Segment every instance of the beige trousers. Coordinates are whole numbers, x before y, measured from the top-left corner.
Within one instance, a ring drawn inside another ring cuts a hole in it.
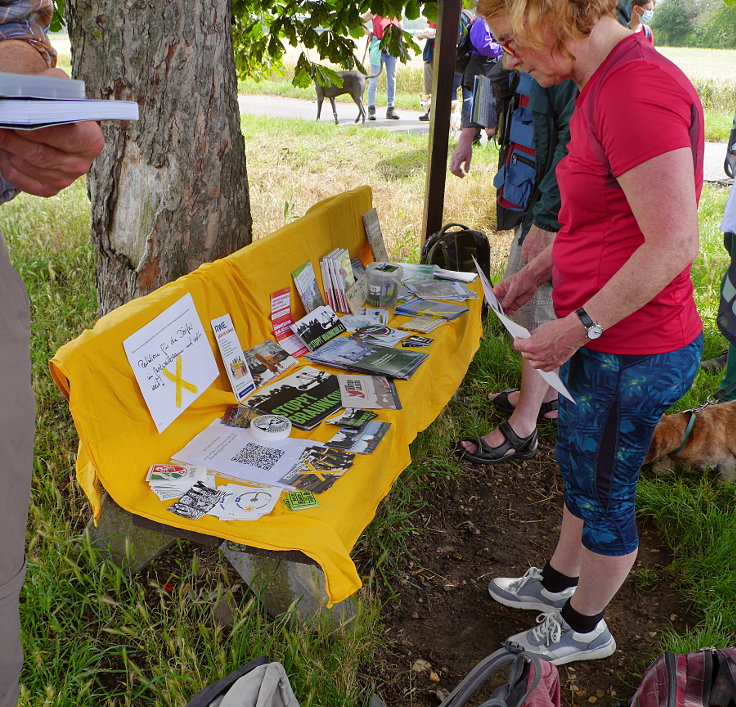
[[[18,682],[23,658],[20,641],[19,597],[25,574],[25,537],[30,495],[35,414],[35,405],[31,385],[31,370],[29,348],[30,329],[28,300],[22,280],[10,264],[4,240],[0,236],[0,707],[16,707],[18,697]]]

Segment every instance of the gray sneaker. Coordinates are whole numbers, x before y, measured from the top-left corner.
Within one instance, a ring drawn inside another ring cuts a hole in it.
[[[541,583],[542,571],[535,567],[531,567],[521,578],[495,578],[489,583],[488,590],[492,598],[502,604],[513,608],[528,609],[545,612],[554,609],[560,610],[565,603],[574,593],[576,587],[571,587],[560,592],[551,592],[545,589]]]
[[[537,616],[538,626],[507,638],[506,645],[520,648],[527,652],[536,654],[555,665],[561,665],[576,661],[605,658],[613,654],[616,649],[616,643],[605,622],[602,618],[593,631],[586,633],[576,633],[565,621],[558,610]]]

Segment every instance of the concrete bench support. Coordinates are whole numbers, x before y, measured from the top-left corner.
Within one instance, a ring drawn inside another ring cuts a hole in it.
[[[176,542],[177,538],[150,528],[142,527],[136,524],[137,517],[119,507],[106,493],[102,502],[102,512],[96,527],[91,519],[85,528],[91,544],[100,549],[117,565],[132,574],[141,571]]]
[[[297,615],[301,621],[319,620],[335,626],[346,623],[356,615],[356,604],[353,596],[328,608],[324,573],[317,565],[300,553],[289,553],[260,551],[225,541],[220,547],[225,556],[248,585],[259,597],[269,614],[274,615],[284,613],[293,605]],[[287,556],[299,555],[304,560],[287,559]]]

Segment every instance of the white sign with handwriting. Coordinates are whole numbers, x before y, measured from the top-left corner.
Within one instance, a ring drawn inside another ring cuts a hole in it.
[[[202,325],[191,295],[187,294],[123,342],[125,352],[157,429],[161,433],[195,400],[201,395],[218,376],[218,366]]]

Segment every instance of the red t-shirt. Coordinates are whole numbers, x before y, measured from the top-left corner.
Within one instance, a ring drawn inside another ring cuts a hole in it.
[[[616,178],[641,163],[678,148],[692,147],[694,157],[696,194],[699,200],[703,179],[703,112],[697,93],[683,73],[654,49],[640,32],[621,41],[592,76],[577,99],[570,125],[571,136],[567,155],[557,166],[557,177],[561,195],[560,229],[553,246],[553,299],[557,317],[563,317],[585,304],[623,265],[645,240]],[[603,336],[589,343],[589,349],[610,353],[629,354],[649,354],[669,352],[691,343],[703,329],[693,298],[693,286],[688,267],[646,305],[604,332]]]
[[[385,30],[389,25],[393,25],[401,29],[402,25],[401,21],[396,18],[388,18],[375,15],[372,20],[373,33],[374,37],[380,40],[383,38]]]

